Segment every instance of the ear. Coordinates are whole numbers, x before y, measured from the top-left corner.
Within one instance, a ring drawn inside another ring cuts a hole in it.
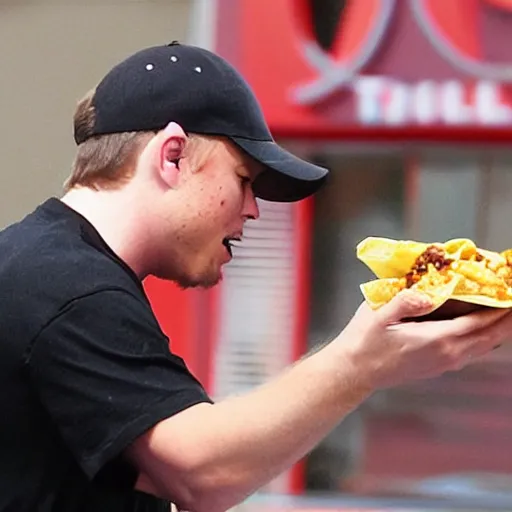
[[[161,132],[162,141],[160,153],[159,171],[161,179],[166,183],[168,187],[173,188],[176,186],[179,176],[179,161],[182,156],[186,141],[186,135],[182,128],[176,123],[172,122]]]

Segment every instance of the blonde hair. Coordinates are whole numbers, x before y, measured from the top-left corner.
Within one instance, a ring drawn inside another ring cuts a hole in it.
[[[74,128],[78,138],[87,138],[84,142],[79,144],[70,175],[64,183],[65,192],[79,186],[92,188],[96,190],[120,188],[132,178],[136,168],[136,163],[139,153],[148,142],[157,132],[124,132],[95,136],[91,136],[95,125],[94,90],[92,90],[78,103],[74,116]],[[202,165],[214,147],[212,141],[217,138],[194,134],[190,134],[183,154],[188,157],[193,168],[197,168]]]

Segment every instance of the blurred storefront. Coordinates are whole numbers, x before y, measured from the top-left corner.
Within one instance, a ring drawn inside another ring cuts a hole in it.
[[[329,184],[316,198],[297,205],[261,203],[261,219],[247,228],[246,239],[217,290],[186,295],[204,311],[199,327],[193,318],[180,317],[179,324],[197,340],[182,351],[196,351],[192,363],[217,397],[247,390],[270,377],[318,343],[336,336],[362,301],[358,285],[372,276],[355,258],[356,242],[370,235],[433,241],[465,236],[494,251],[512,247],[512,148],[512,45],[512,1],[502,0],[208,0],[201,2],[203,45],[215,49],[236,65],[249,80],[261,102],[275,137],[292,151],[333,169]],[[487,359],[457,374],[379,393],[350,416],[306,460],[268,489],[291,494],[305,490],[385,494],[398,494],[443,489],[443,483],[461,475],[476,475],[478,482],[490,482],[494,475],[512,476],[512,460],[508,455],[512,433],[512,352],[504,347]]]

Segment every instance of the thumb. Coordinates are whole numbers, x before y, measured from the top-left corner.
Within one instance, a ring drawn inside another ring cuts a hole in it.
[[[393,299],[383,306],[377,311],[378,321],[384,325],[398,322],[405,318],[425,315],[430,312],[434,307],[433,301],[428,295],[415,291],[407,290],[403,290],[396,295]]]

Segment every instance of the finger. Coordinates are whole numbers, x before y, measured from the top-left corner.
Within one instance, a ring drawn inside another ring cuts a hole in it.
[[[455,338],[441,344],[443,356],[446,357],[448,369],[458,371],[475,362],[486,355],[494,349],[495,345],[488,336],[478,334],[474,334],[468,337],[460,339]]]
[[[452,319],[446,320],[427,322],[423,323],[422,327],[428,329],[430,339],[454,337],[459,338],[485,329],[506,317],[510,310],[501,308],[492,308],[478,311]]]
[[[434,306],[432,300],[426,295],[416,291],[408,290],[404,290],[399,293],[390,301],[377,311],[377,322],[383,325],[387,325],[395,323],[405,318],[424,315],[432,311]]]
[[[477,331],[471,336],[467,338],[462,338],[462,345],[467,353],[475,354],[473,356],[478,356],[483,355],[497,348],[507,341],[511,340],[512,315],[508,314],[494,323]]]

